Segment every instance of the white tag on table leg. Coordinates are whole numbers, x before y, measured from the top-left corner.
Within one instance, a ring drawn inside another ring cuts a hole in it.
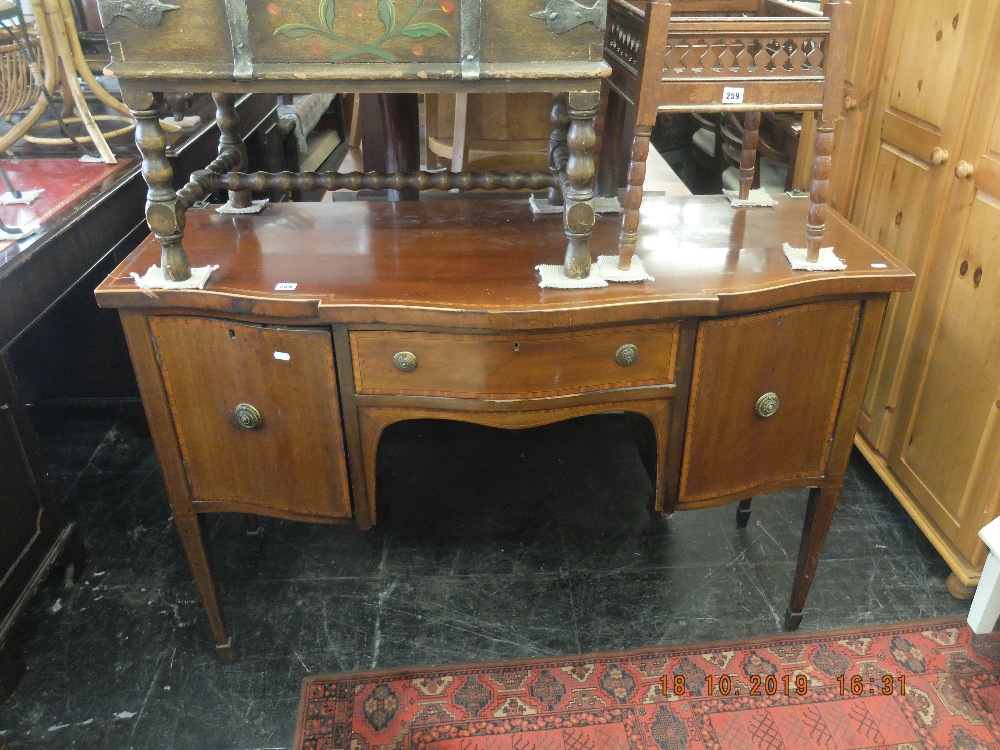
[[[286,361],[290,361],[290,354],[285,352],[275,351],[273,356],[277,360]]]

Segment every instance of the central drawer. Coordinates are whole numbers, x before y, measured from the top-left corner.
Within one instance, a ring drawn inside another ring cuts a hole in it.
[[[355,331],[350,334],[356,393],[370,395],[397,395],[519,399],[546,397],[617,388],[669,384],[673,382],[676,360],[678,327],[676,323],[543,334],[513,334],[495,335],[386,331]]]

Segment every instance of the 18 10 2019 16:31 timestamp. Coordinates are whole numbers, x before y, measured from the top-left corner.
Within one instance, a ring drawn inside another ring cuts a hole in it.
[[[730,675],[707,675],[704,680],[704,687],[700,690],[689,689],[686,675],[662,676],[660,680],[664,695],[671,694],[678,696],[689,694],[712,696],[748,695],[752,696],[795,695],[804,696],[817,687],[811,684],[806,674],[778,676],[772,675],[751,675],[746,682],[737,679]],[[866,695],[906,695],[906,675],[861,676],[863,675],[839,675],[835,684],[824,688],[832,687],[841,695],[861,696]]]

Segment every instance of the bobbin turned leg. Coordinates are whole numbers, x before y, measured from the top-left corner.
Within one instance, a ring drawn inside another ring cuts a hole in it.
[[[549,171],[557,177],[557,184],[548,189],[548,201],[552,206],[563,205],[563,194],[562,187],[559,177],[565,168],[568,157],[568,145],[567,141],[570,122],[567,104],[568,93],[554,93],[552,108],[550,114],[552,129],[549,139]]]
[[[646,173],[646,161],[649,149],[652,127],[644,125],[636,125],[632,146],[625,193],[622,202],[623,213],[618,252],[618,269],[628,270],[637,244],[640,211],[643,195],[643,185]]]
[[[761,112],[747,112],[745,116],[739,172],[739,199],[747,200],[754,180],[761,116]]]
[[[808,216],[806,234],[807,261],[816,262],[819,258],[819,252],[824,233],[827,212],[834,140],[834,121],[827,118],[824,110],[817,133],[813,166],[813,174],[810,192],[810,205]]]
[[[235,107],[235,95],[228,93],[217,93],[212,95],[216,106],[216,117],[220,132],[218,151],[219,155],[233,148],[239,155],[238,161],[232,171],[242,172],[246,170],[248,162],[247,152],[239,131],[239,117]],[[233,208],[250,208],[252,204],[251,190],[231,190],[229,194],[228,204]]]
[[[568,156],[563,187],[565,230],[568,242],[564,268],[567,277],[576,279],[585,278],[589,275],[591,266],[589,239],[596,220],[593,203],[595,184],[595,164],[593,153],[596,140],[595,121],[599,99],[599,92],[571,92],[567,98],[568,112],[570,120],[568,135]]]
[[[123,98],[136,120],[136,143],[142,157],[142,174],[148,186],[145,214],[148,225],[161,245],[161,264],[165,279],[172,281],[183,281],[190,278],[191,272],[187,256],[182,246],[182,240],[185,220],[183,210],[178,206],[176,194],[172,187],[172,167],[166,156],[166,139],[159,120],[159,112],[163,94],[143,91],[136,91],[123,87]]]

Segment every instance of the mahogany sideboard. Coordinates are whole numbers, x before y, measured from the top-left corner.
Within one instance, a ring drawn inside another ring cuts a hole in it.
[[[149,237],[97,290],[99,305],[120,310],[176,522],[206,608],[220,658],[232,658],[199,518],[206,512],[238,512],[320,522],[353,521],[365,529],[377,521],[376,463],[380,434],[390,423],[416,418],[454,419],[502,428],[524,428],[606,411],[632,411],[648,425],[640,449],[655,487],[655,509],[665,513],[739,501],[744,524],[752,494],[788,488],[811,487],[786,627],[796,629],[841,487],[882,317],[890,293],[910,289],[912,274],[834,214],[826,234],[848,266],[841,272],[791,271],[781,242],[800,233],[809,203],[781,196],[775,209],[732,209],[722,196],[651,199],[643,203],[637,253],[655,280],[593,289],[539,289],[536,262],[558,262],[566,248],[560,216],[533,216],[524,201],[464,198],[398,203],[282,204],[256,216],[235,216],[194,209],[189,214],[186,241],[193,264],[219,264],[204,290],[142,291],[130,277],[159,261],[159,242]],[[618,217],[599,217],[591,243],[612,250],[617,246]]]

